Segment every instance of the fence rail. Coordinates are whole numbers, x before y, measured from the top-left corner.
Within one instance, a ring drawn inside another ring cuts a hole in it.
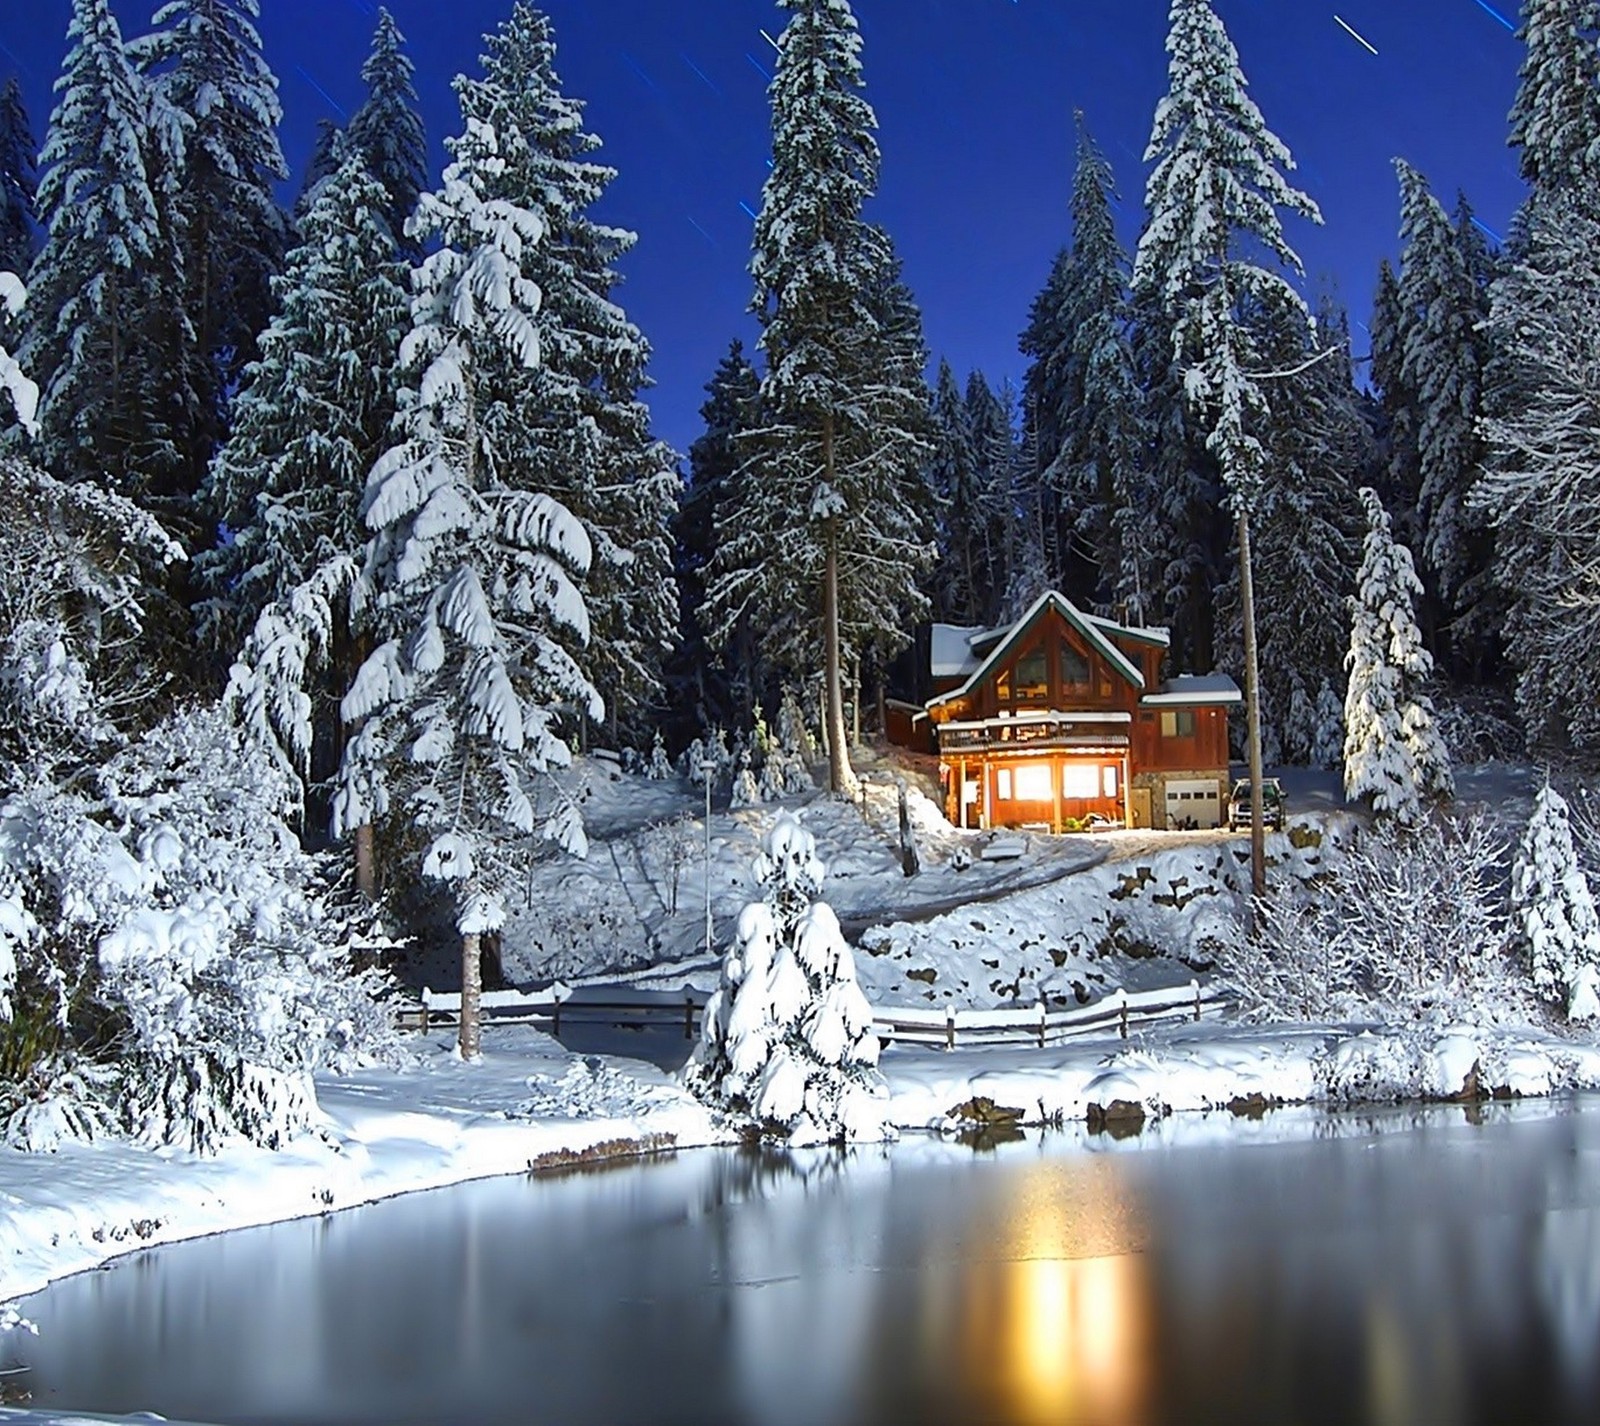
[[[1227,998],[1195,980],[1186,986],[1132,993],[1119,989],[1089,1005],[1051,1012],[1042,1000],[1031,1006],[991,1011],[944,1008],[883,1008],[875,1011],[873,1029],[881,1041],[938,1046],[949,1050],[961,1045],[1033,1045],[1042,1047],[1080,1036],[1114,1030],[1125,1039],[1131,1030],[1171,1021],[1196,1021],[1221,1012]]]
[[[504,990],[484,992],[479,1003],[483,1024],[530,1024],[548,1028],[552,1034],[559,1034],[562,1024],[633,1024],[653,1022],[682,1024],[685,1039],[693,1038],[707,995],[694,990],[668,991],[635,990],[624,986],[572,988],[558,982],[543,990],[531,992]],[[461,996],[459,992],[438,992],[425,987],[418,1002],[408,1004],[399,1017],[403,1028],[453,1027],[460,1024]]]
[[[959,1045],[1033,1045],[1042,1047],[1080,1036],[1115,1031],[1124,1039],[1132,1030],[1166,1022],[1195,1021],[1221,1013],[1227,998],[1193,980],[1188,985],[1131,994],[1119,989],[1092,1004],[1051,1012],[1044,1002],[1000,1010],[971,1010],[954,1008],[883,1007],[874,1010],[873,1031],[884,1044],[901,1043],[954,1049]],[[572,988],[559,982],[539,992],[489,991],[482,995],[481,1010],[484,1024],[534,1024],[559,1035],[562,1024],[636,1025],[642,1023],[680,1024],[687,1040],[694,1036],[708,996],[696,990],[654,991],[615,986]],[[460,1024],[460,992],[437,992],[424,987],[420,1000],[401,1011],[400,1024],[414,1028],[446,1027]]]

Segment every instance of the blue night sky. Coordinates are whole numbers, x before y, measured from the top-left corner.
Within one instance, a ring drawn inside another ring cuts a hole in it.
[[[1022,373],[1015,341],[1055,251],[1067,241],[1073,109],[1082,108],[1124,191],[1122,234],[1130,247],[1138,232],[1145,168],[1140,157],[1165,80],[1165,0],[858,0],[868,95],[879,117],[883,162],[880,195],[869,214],[893,233],[934,354],[998,379]],[[754,343],[746,270],[752,211],[759,203],[768,147],[767,79],[785,12],[765,0],[546,0],[558,41],[558,70],[619,173],[601,215],[640,234],[620,299],[652,343],[656,431],[682,451],[696,435],[703,386],[732,336]],[[1397,251],[1397,190],[1390,159],[1402,154],[1425,174],[1448,207],[1462,188],[1489,229],[1502,233],[1522,194],[1505,127],[1522,50],[1507,24],[1516,0],[1335,0],[1339,17],[1377,50],[1375,55],[1341,27],[1331,6],[1307,0],[1216,0],[1268,122],[1296,155],[1299,181],[1322,207],[1327,226],[1291,225],[1311,293],[1331,291],[1365,322],[1380,256]],[[363,97],[358,69],[367,52],[377,8],[365,0],[263,0],[262,37],[286,109],[283,142],[297,182],[319,117],[344,118]],[[449,79],[476,64],[481,36],[509,12],[510,0],[388,0],[417,68],[417,87],[437,162],[457,120]],[[0,75],[20,72],[37,135],[42,138],[70,11],[69,0],[8,0],[0,10]],[[144,32],[154,0],[113,0],[125,36]]]

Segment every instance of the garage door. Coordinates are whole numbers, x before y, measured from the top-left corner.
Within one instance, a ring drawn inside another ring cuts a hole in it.
[[[1219,783],[1213,780],[1176,780],[1167,782],[1165,789],[1166,820],[1169,828],[1195,827],[1200,828],[1215,828],[1222,823],[1222,808]]]

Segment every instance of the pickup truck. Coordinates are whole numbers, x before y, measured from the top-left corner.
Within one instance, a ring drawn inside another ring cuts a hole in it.
[[[1262,783],[1263,825],[1267,830],[1282,830],[1285,824],[1285,799],[1278,778],[1264,778]],[[1249,779],[1242,779],[1233,786],[1228,808],[1228,827],[1235,831],[1248,828],[1251,820],[1251,785]]]

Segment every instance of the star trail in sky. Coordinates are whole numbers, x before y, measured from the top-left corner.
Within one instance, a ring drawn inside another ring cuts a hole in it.
[[[998,380],[1022,374],[1016,339],[1055,252],[1069,240],[1074,110],[1080,108],[1117,172],[1123,241],[1136,241],[1146,168],[1142,158],[1155,104],[1166,88],[1164,0],[858,0],[868,94],[881,124],[882,184],[869,216],[892,232],[923,313],[931,353]],[[587,124],[606,141],[602,157],[619,169],[600,216],[639,233],[618,297],[654,346],[652,404],[659,433],[682,451],[698,432],[702,388],[732,337],[755,341],[748,271],[750,229],[769,164],[767,85],[785,12],[767,0],[548,0],[566,91],[587,101]],[[1380,257],[1397,253],[1398,200],[1391,160],[1401,154],[1423,172],[1448,208],[1463,190],[1488,234],[1501,233],[1523,194],[1505,128],[1520,59],[1513,0],[1498,8],[1484,0],[1346,0],[1337,12],[1312,0],[1218,0],[1258,105],[1298,160],[1297,180],[1321,205],[1325,228],[1292,223],[1289,236],[1305,261],[1307,294],[1333,293],[1364,327]],[[293,195],[320,118],[342,121],[364,96],[359,76],[378,10],[365,0],[261,0],[265,56],[279,79]],[[509,12],[511,0],[388,0],[407,41],[437,168],[458,122],[449,80],[462,69],[475,73],[482,35]],[[0,78],[16,70],[41,140],[70,15],[70,0],[16,0],[0,9]],[[112,0],[125,35],[144,32],[154,0]]]

